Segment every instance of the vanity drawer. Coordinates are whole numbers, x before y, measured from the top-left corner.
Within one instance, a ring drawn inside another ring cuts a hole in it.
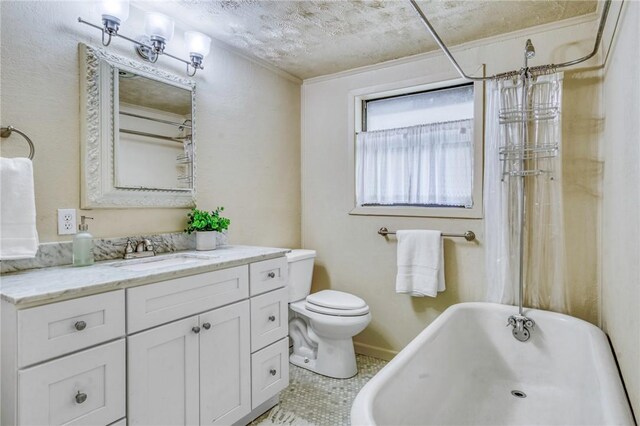
[[[251,298],[251,351],[254,352],[288,335],[288,292],[287,288],[283,288]]]
[[[288,277],[288,265],[286,256],[278,258],[250,264],[250,295],[252,296],[267,292],[287,285]]]
[[[18,402],[18,424],[23,425],[107,425],[125,416],[125,341],[123,339],[71,355],[30,368],[18,372],[19,397]]]
[[[17,311],[18,335],[18,367],[22,367],[52,358],[123,336],[125,332],[125,311],[124,290],[110,292],[51,304]]]
[[[267,400],[288,386],[289,382],[289,353],[288,338],[284,338],[279,341],[257,352],[252,355],[252,409],[254,409]]]
[[[237,267],[204,273],[142,286],[127,289],[127,327],[128,333],[136,332],[158,325],[199,313],[244,299],[248,297],[248,267],[246,265]]]

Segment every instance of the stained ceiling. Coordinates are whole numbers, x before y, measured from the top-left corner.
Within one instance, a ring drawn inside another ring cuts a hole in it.
[[[255,0],[221,1],[199,0],[171,0],[150,4],[143,1],[138,2],[144,9],[152,8],[175,17],[187,27],[201,30],[247,54],[264,60],[289,73],[302,79],[323,75],[434,50],[438,47],[429,36],[407,0],[306,1],[273,1]],[[557,0],[477,1],[422,0],[418,2],[446,43],[451,46],[491,36],[595,12],[598,1]]]

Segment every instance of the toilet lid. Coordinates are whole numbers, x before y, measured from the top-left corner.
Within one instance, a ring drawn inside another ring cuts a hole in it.
[[[348,316],[364,315],[369,312],[369,308],[364,300],[354,295],[348,293],[332,290],[325,290],[311,294],[307,296],[305,305],[307,309],[313,312],[321,313],[329,315]]]

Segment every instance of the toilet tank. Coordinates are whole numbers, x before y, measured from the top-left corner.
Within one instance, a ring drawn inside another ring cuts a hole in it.
[[[310,250],[296,249],[286,254],[289,268],[288,272],[289,280],[288,286],[289,292],[289,302],[293,302],[304,299],[310,292],[312,280],[314,260],[316,255],[315,250]]]

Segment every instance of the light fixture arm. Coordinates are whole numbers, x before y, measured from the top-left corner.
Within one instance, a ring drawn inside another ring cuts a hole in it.
[[[103,34],[106,33],[109,35],[109,43],[110,43],[112,36],[118,37],[126,40],[138,46],[152,50],[155,48],[152,46],[130,38],[119,33],[111,33],[107,32],[104,28],[97,25],[84,20],[80,17],[78,17],[78,22],[100,30]],[[184,60],[174,57],[176,59],[186,62]],[[165,53],[164,54],[168,56],[173,56]],[[108,44],[105,44],[106,47]]]
[[[197,72],[197,68],[193,67],[193,72],[190,71],[190,67],[191,68],[190,64],[187,64],[186,68],[186,72],[189,77],[191,77],[195,76],[196,72]]]
[[[181,62],[187,65],[187,74],[191,77],[195,76],[198,69],[204,69],[202,62],[203,57],[200,55],[191,55],[191,62],[173,55],[162,50],[158,50],[154,44],[148,44],[131,38],[121,34],[116,31],[112,32],[105,29],[105,28],[84,20],[80,17],[78,17],[78,22],[99,30],[102,32],[102,42],[104,46],[108,46],[111,43],[112,37],[118,37],[136,45],[139,49],[143,49],[148,52],[152,52],[155,54],[145,58],[151,63],[155,63],[160,55],[167,56],[173,59]],[[104,39],[105,33],[109,36],[107,42],[105,43]],[[193,73],[190,72],[190,67],[193,68]]]
[[[112,34],[109,33],[103,29],[102,30],[102,43],[105,47],[110,45],[112,38]],[[105,33],[108,37],[108,38],[106,42],[105,41]]]

